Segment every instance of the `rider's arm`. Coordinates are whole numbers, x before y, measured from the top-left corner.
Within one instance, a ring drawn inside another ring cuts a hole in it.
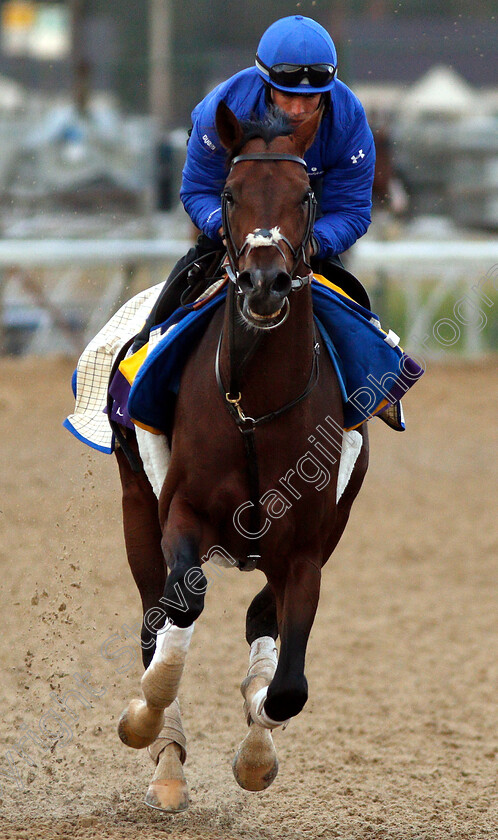
[[[364,111],[357,99],[356,106],[351,121],[341,132],[341,149],[339,155],[325,171],[321,201],[322,217],[315,223],[314,236],[319,249],[317,255],[323,257],[342,253],[367,231],[371,220],[372,187],[375,164],[375,148],[372,133],[368,125]]]
[[[192,114],[193,127],[187,150],[187,157],[184,169],[180,196],[187,212],[196,226],[212,239],[220,242],[221,212],[220,197],[228,172],[226,165],[226,150],[222,147],[215,127],[217,106],[222,99],[240,119],[246,119],[255,114],[262,116],[265,109],[265,90],[255,66],[239,72],[214,88],[194,110]]]
[[[217,95],[208,96],[193,112],[193,127],[187,148],[187,157],[183,172],[180,196],[186,210],[195,225],[213,240],[221,242],[219,232],[221,224],[221,212],[220,195],[227,176],[226,162],[226,152],[222,147],[215,128],[215,118],[217,104],[223,96],[221,92]]]

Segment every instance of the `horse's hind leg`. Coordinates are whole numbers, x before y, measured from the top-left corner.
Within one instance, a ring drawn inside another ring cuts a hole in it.
[[[156,769],[148,788],[145,800],[146,804],[155,809],[171,812],[178,812],[184,810],[188,807],[188,788],[182,768],[186,758],[186,742],[181,721],[179,704],[177,699],[164,711],[165,721],[164,726],[159,736],[148,749],[150,756],[156,765]]]
[[[269,584],[266,584],[260,592],[255,596],[248,609],[246,619],[246,639],[249,645],[258,639],[264,636],[270,636],[275,640],[278,636],[278,626],[276,604],[274,594]]]
[[[272,737],[271,731],[253,722],[249,710],[253,695],[262,688],[267,687],[273,678],[277,662],[277,653],[275,642],[278,632],[275,598],[268,583],[253,600],[248,610],[246,621],[246,637],[251,649],[248,673],[241,686],[241,690],[245,700],[244,708],[249,728],[247,735],[239,747],[232,765],[235,779],[242,788],[253,791],[263,790],[271,784],[278,772],[278,761]]]
[[[305,657],[308,640],[318,604],[321,576],[321,570],[316,564],[314,551],[306,556],[289,560],[285,581],[272,581],[276,595],[280,637],[281,641],[278,663],[274,676],[268,688],[264,687],[254,694],[250,703],[250,713],[253,720],[270,729],[276,728],[301,711],[308,697],[308,687],[304,673]]]

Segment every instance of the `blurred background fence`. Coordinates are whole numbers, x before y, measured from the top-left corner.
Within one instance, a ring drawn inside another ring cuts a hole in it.
[[[78,352],[121,302],[139,289],[165,278],[176,259],[187,251],[193,232],[178,197],[190,111],[215,83],[250,64],[261,33],[277,17],[297,12],[311,15],[329,29],[339,48],[339,75],[361,98],[375,133],[378,152],[373,223],[368,234],[344,259],[366,284],[385,323],[400,333],[406,347],[429,335],[424,348],[431,354],[455,353],[476,357],[496,349],[498,337],[493,323],[498,242],[498,90],[496,86],[496,25],[493,3],[438,0],[429,5],[409,0],[355,0],[347,4],[325,0],[240,4],[198,0],[49,0],[3,0],[0,4],[0,348],[3,353]],[[458,307],[459,300],[478,284],[493,305],[482,302]],[[446,320],[455,323],[453,341],[450,326],[434,335],[434,325]]]

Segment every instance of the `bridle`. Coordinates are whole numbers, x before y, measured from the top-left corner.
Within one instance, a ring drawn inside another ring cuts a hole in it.
[[[306,258],[306,249],[312,235],[316,214],[317,202],[311,187],[306,193],[306,202],[308,211],[306,228],[300,244],[295,248],[286,236],[279,232],[278,241],[274,239],[271,231],[263,228],[257,229],[252,233],[259,238],[266,239],[271,247],[276,247],[286,262],[286,257],[278,242],[285,242],[290,251],[293,259],[293,265],[290,272],[291,282],[291,290],[300,289],[311,281],[312,275],[311,268]],[[247,239],[239,249],[236,245],[234,239],[228,211],[231,194],[226,187],[221,194],[222,223],[227,249],[228,262],[227,271],[229,278],[234,284],[238,294],[243,296],[243,292],[238,283],[239,272],[238,263],[245,250],[250,251],[252,247]],[[296,163],[302,166],[307,170],[307,165],[304,159],[298,156],[284,153],[268,152],[237,155],[231,160],[231,169],[240,162],[249,161],[288,161]],[[309,270],[308,274],[301,276],[296,275],[297,269],[302,261]]]
[[[245,416],[240,406],[240,371],[230,370],[230,390],[226,392],[221,381],[220,368],[220,354],[222,339],[222,332],[218,344],[215,367],[217,382],[229,410],[242,432],[248,424],[252,429],[260,423],[264,423],[284,413],[306,397],[316,384],[318,377],[318,357],[319,345],[315,335],[313,346],[313,363],[309,381],[304,391],[300,396],[277,411],[256,419]],[[285,255],[279,245],[280,240],[284,241],[290,250],[294,261],[290,274],[291,278],[291,291],[309,284],[313,277],[312,271],[306,259],[306,249],[311,237],[316,214],[317,201],[310,187],[306,194],[306,202],[308,210],[306,228],[300,244],[295,248],[286,236],[280,233],[277,241],[270,230],[258,229],[252,233],[265,241],[272,247],[276,247],[286,261]],[[239,248],[235,245],[228,210],[228,201],[229,191],[225,188],[222,193],[221,200],[223,228],[226,240],[229,264],[227,273],[234,286],[238,301],[244,292],[239,285],[238,261],[245,250],[251,248],[247,236],[243,245]],[[240,162],[249,161],[289,161],[302,166],[307,170],[307,164],[302,157],[286,153],[270,152],[257,152],[234,156],[231,162],[231,168]],[[230,326],[229,343],[231,359],[234,340],[234,321],[233,312],[229,320]],[[303,277],[296,275],[297,268],[302,260],[309,269],[309,273]],[[288,315],[289,305],[286,297],[287,307],[283,320],[273,326],[279,326]],[[259,335],[265,330],[260,328]]]
[[[256,428],[277,418],[296,406],[308,396],[317,384],[319,375],[319,344],[316,333],[314,338],[312,368],[305,389],[295,398],[277,410],[256,418],[245,415],[241,407],[240,371],[235,370],[232,363],[232,352],[234,337],[234,320],[232,312],[229,322],[230,385],[227,392],[221,377],[220,360],[223,330],[220,334],[215,361],[215,372],[218,388],[227,408],[243,437],[246,454],[246,465],[250,499],[252,504],[250,516],[251,533],[258,534],[260,523],[259,475],[255,436]],[[286,261],[286,257],[278,242],[284,241],[293,256],[293,265],[290,273],[291,281],[291,291],[309,284],[312,279],[312,270],[306,259],[306,248],[312,235],[317,203],[313,191],[309,188],[306,197],[308,211],[306,228],[300,244],[295,248],[286,236],[279,232],[278,240],[270,230],[258,229],[253,232],[257,239],[269,240],[258,244],[276,247]],[[228,210],[229,192],[225,187],[221,197],[222,220],[227,249],[228,260],[227,273],[234,286],[232,294],[239,301],[244,293],[238,282],[239,275],[238,262],[244,251],[252,249],[247,237],[242,247],[238,248],[234,241]],[[231,167],[242,161],[291,161],[307,168],[304,158],[284,153],[254,153],[236,156],[231,162]],[[252,539],[252,551],[241,568],[248,570],[254,568],[260,558],[259,537]],[[310,271],[307,275],[299,277],[296,273],[301,260]],[[253,347],[258,343],[262,333],[261,329]],[[286,297],[287,313],[290,308]],[[275,326],[279,326],[287,315]]]

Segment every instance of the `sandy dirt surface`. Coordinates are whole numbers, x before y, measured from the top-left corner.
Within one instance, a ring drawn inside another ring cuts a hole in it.
[[[261,575],[227,571],[209,587],[206,607],[194,635],[180,694],[189,746],[186,768],[191,794],[190,811],[170,818],[141,804],[153,769],[147,754],[123,747],[116,734],[116,720],[130,697],[137,695],[141,670],[134,632],[140,621],[139,597],[126,564],[121,528],[117,470],[112,458],[90,451],[61,428],[62,418],[73,409],[69,383],[72,364],[56,359],[0,360],[1,495],[0,506],[1,689],[0,840],[71,838],[223,840],[299,840],[321,838],[356,840],[464,840],[496,837],[497,678],[496,509],[491,503],[494,479],[492,453],[496,412],[496,364],[433,366],[406,399],[408,431],[397,435],[378,421],[371,422],[372,464],[343,541],[326,568],[319,611],[310,640],[307,670],[311,698],[300,716],[275,737],[280,763],[280,774],[267,792],[245,793],[233,780],[230,761],[245,731],[239,685],[247,669],[248,648],[244,640],[245,609],[262,583]],[[59,736],[49,751],[41,747],[40,735]],[[82,690],[78,675],[93,689]]]

